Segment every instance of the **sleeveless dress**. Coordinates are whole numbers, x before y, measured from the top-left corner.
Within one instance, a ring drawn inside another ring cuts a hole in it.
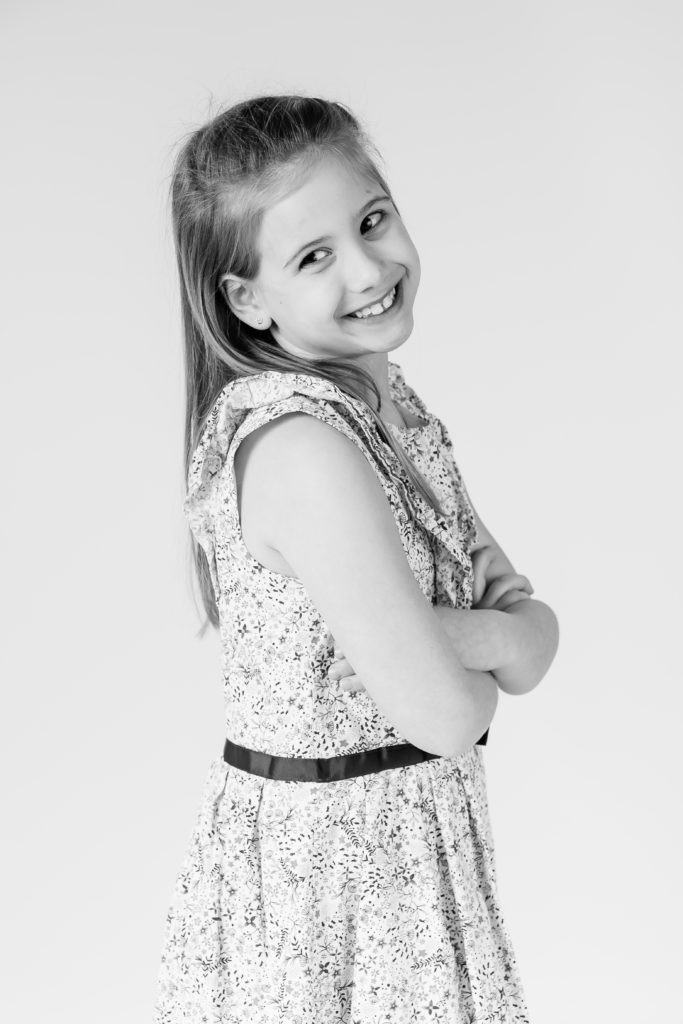
[[[154,1024],[485,1024],[529,1024],[516,960],[499,905],[483,758],[484,738],[464,753],[332,782],[286,781],[253,774],[216,757],[209,766],[196,821],[168,910],[154,1014]],[[214,404],[191,463],[184,509],[192,532],[205,551],[219,610],[226,738],[254,751],[293,758],[329,758],[408,742],[382,714],[368,692],[339,691],[326,675],[334,655],[334,636],[299,581],[262,566],[247,550],[240,532],[233,459],[241,439],[268,420],[292,411],[305,411],[340,429],[364,452],[386,491],[414,577],[431,603],[467,608],[472,604],[472,565],[469,551],[476,538],[476,526],[446,428],[406,382],[400,365],[388,362],[392,398],[424,421],[416,427],[388,427],[434,489],[448,514],[437,514],[414,486],[394,452],[379,433],[366,406],[319,377],[270,370],[226,384]]]

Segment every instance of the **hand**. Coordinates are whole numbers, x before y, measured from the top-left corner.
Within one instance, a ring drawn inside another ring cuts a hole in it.
[[[477,605],[475,609],[483,609],[504,611],[517,602],[530,599],[530,595],[526,590],[520,589],[520,586],[531,585],[527,583],[518,584],[520,580],[526,579],[517,575],[509,575],[494,580],[482,599]],[[494,601],[494,593],[498,595]]]
[[[502,572],[510,565],[506,560],[500,559],[492,548],[486,547],[474,552],[472,559],[474,574],[473,596],[479,599],[473,600],[472,608],[498,610],[503,611],[515,603],[529,598],[534,589],[527,577],[513,572]],[[366,691],[364,684],[338,646],[334,647],[334,660],[328,671],[328,677],[333,680],[340,680],[339,690],[345,692],[361,692]]]
[[[349,661],[344,656],[339,648],[335,645],[334,654],[334,660],[328,671],[328,677],[333,680],[340,680],[338,690],[346,692],[359,692],[367,690],[359,677],[355,672]]]
[[[487,608],[497,610],[504,610],[511,604],[530,596],[534,589],[527,577],[515,573],[512,564],[494,548],[489,545],[476,550],[472,555],[473,577],[473,595],[472,608]]]

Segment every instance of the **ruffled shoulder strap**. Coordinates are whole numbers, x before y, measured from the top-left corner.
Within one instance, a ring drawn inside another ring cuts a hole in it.
[[[389,361],[388,363],[390,387],[393,394],[428,420],[431,414],[425,403],[409,384],[406,382],[404,373],[402,368],[399,364]]]
[[[315,415],[341,430],[363,450],[379,477],[398,521],[416,518],[467,571],[472,567],[467,552],[463,550],[454,517],[438,514],[414,486],[398,457],[378,432],[369,407],[326,380],[313,375],[269,370],[229,382],[220,392],[205,425],[191,461],[183,510],[193,532],[206,551],[211,567],[214,555],[213,540],[213,518],[216,513],[216,483],[231,453],[244,435],[274,417],[293,411],[304,411]],[[403,379],[402,370],[390,362],[389,367],[396,380]]]
[[[475,518],[460,469],[455,458],[454,448],[451,436],[445,423],[433,414],[419,395],[406,381],[402,368],[398,364],[389,362],[389,377],[393,393],[407,406],[425,418],[437,421],[444,453],[453,476],[458,496],[458,519],[460,532],[464,543],[469,551],[478,538]]]

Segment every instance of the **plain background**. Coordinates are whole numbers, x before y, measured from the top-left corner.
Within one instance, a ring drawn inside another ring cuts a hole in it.
[[[538,690],[522,698],[502,697],[485,755],[502,906],[515,945],[533,1024],[680,1022],[680,630],[680,389],[683,143],[681,136],[683,8],[675,2],[361,3],[154,3],[12,2],[2,6],[3,468],[3,827],[2,910],[3,1018],[15,1022],[150,1021],[167,904],[195,820],[205,773],[224,740],[218,640],[212,632],[200,641],[182,502],[183,383],[178,304],[166,198],[174,146],[222,105],[267,92],[301,92],[347,102],[371,132],[423,263],[414,334],[391,358],[450,431],[471,498],[494,537],[559,617],[559,655]]]

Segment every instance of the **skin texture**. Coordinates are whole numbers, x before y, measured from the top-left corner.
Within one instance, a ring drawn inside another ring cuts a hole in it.
[[[540,682],[555,657],[559,642],[559,628],[556,616],[549,606],[530,597],[535,590],[527,577],[515,573],[511,562],[485,526],[472,505],[478,528],[478,541],[472,551],[474,581],[472,610],[442,607],[435,609],[459,655],[463,665],[470,669],[491,671],[500,688],[511,695],[527,693]],[[360,692],[366,688],[340,647],[335,647],[335,660],[329,670],[330,678],[340,680],[339,689]]]
[[[257,241],[260,258],[259,275],[249,281],[227,273],[221,282],[234,314],[256,329],[268,330],[283,349],[302,358],[353,357],[372,374],[392,420],[401,422],[389,394],[388,355],[404,343],[413,331],[413,306],[421,274],[419,255],[392,201],[374,180],[330,156],[320,159],[305,176],[297,175],[292,191],[265,211]],[[553,611],[540,602],[531,602],[546,612],[526,613],[531,584],[518,573],[475,512],[480,537],[472,554],[475,574],[474,609],[433,609],[441,624],[430,640],[434,649],[447,637],[458,658],[459,680],[465,705],[475,680],[486,691],[492,679],[510,692],[526,692],[541,679],[557,647],[557,626]],[[300,494],[309,497],[299,509],[300,519],[313,515],[304,531],[301,523],[285,523],[283,516],[250,523],[268,547],[281,556],[329,612],[328,622],[362,598],[362,589],[356,593],[349,577],[346,602],[325,591],[325,580],[318,577],[306,545],[314,535],[326,565],[335,557],[334,537],[320,534],[329,516],[314,520],[317,482],[306,478],[306,465],[287,463],[292,451],[284,446],[284,432],[301,447],[310,444],[311,463],[320,444],[338,445],[309,423],[283,429],[276,421],[258,430],[249,447],[250,474],[245,477],[245,499],[250,509],[294,509],[293,475]],[[362,468],[352,468],[354,454],[341,448],[335,454],[348,485],[343,497],[360,511],[364,499],[348,490],[380,486],[362,478]],[[394,308],[380,317],[358,320],[348,315],[379,300],[395,285],[399,285]],[[331,674],[341,676],[344,689],[366,688],[341,648]],[[404,587],[403,599],[396,602],[396,615],[403,615],[408,629],[410,601],[420,603],[409,582],[396,577],[396,585]],[[353,641],[368,667],[373,663],[355,625],[346,620],[342,629]],[[348,560],[339,562],[339,588],[360,540],[348,544]],[[416,703],[411,712],[407,690],[403,708],[392,708],[409,720],[421,711]],[[364,508],[364,516],[381,518],[380,498],[375,494],[375,504]],[[394,559],[400,572],[397,548],[383,552],[384,561]],[[446,692],[443,662],[434,670]],[[272,501],[273,480],[280,489],[279,501]],[[496,711],[488,694],[488,713]],[[423,621],[425,637],[433,627]],[[338,543],[345,527],[340,518]],[[386,695],[372,692],[381,704]],[[326,467],[320,464],[318,481]],[[385,614],[390,614],[389,595]]]
[[[391,201],[376,182],[334,158],[324,157],[317,163],[295,190],[265,211],[257,241],[261,258],[258,276],[251,282],[229,274],[223,278],[228,300],[235,314],[256,329],[269,329],[281,348],[302,358],[355,358],[373,377],[389,409],[393,407],[389,393],[388,354],[405,343],[413,329],[413,304],[420,280],[421,268],[418,253],[402,220]],[[400,280],[402,295],[394,311],[374,320],[361,322],[346,315],[378,299]],[[360,212],[373,197],[378,197],[364,213]],[[325,240],[311,246],[307,244],[325,236]],[[306,248],[290,262],[295,253],[306,244]]]

